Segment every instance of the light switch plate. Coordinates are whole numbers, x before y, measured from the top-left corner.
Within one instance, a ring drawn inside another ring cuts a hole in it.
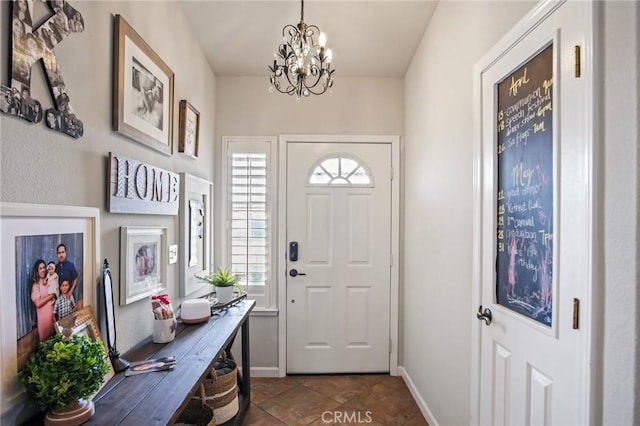
[[[169,264],[173,264],[177,263],[178,259],[178,245],[169,245]]]

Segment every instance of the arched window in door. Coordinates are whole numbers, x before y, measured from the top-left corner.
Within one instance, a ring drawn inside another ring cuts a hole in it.
[[[308,181],[309,186],[350,186],[373,187],[373,178],[368,168],[365,163],[355,157],[342,154],[335,154],[324,158],[312,165]]]

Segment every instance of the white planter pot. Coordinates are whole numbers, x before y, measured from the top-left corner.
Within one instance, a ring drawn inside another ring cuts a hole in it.
[[[234,289],[233,285],[228,287],[216,287],[216,291],[217,295],[218,303],[227,303],[233,300],[234,294]]]
[[[51,410],[46,413],[44,424],[47,426],[77,426],[86,422],[94,415],[95,411],[94,405],[91,400],[79,399],[79,400],[65,407]]]

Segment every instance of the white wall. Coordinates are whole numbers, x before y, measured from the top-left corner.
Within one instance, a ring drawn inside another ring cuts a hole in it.
[[[168,227],[168,242],[173,244],[179,241],[178,216],[110,214],[106,209],[107,177],[107,156],[110,151],[174,172],[189,172],[207,179],[213,179],[215,96],[215,78],[187,24],[180,5],[176,2],[97,2],[75,1],[72,5],[81,12],[85,21],[85,31],[65,39],[55,50],[74,109],[84,124],[84,135],[79,141],[48,129],[44,123],[31,124],[21,119],[0,114],[0,201],[99,207],[101,211],[101,238],[100,257],[109,259],[115,279],[115,300],[119,299],[119,227],[125,225],[154,225]],[[175,72],[174,119],[174,155],[167,156],[117,134],[111,128],[112,49],[113,15],[120,13],[128,22],[168,65]],[[148,301],[144,300],[122,307],[116,305],[118,348],[122,353],[151,334],[152,318]],[[202,120],[200,158],[196,161],[177,153],[178,101],[186,98],[200,111]],[[10,56],[5,30],[9,28],[10,2],[1,1],[0,8],[2,39],[0,46],[0,84],[8,84],[7,68]],[[45,109],[53,106],[40,65],[36,64],[32,77],[32,96],[40,101]],[[178,304],[178,264],[167,266],[169,296]],[[40,1],[35,1],[41,12],[46,12]],[[3,316],[2,321],[16,321]]]
[[[601,86],[604,101],[601,112],[604,119],[602,148],[603,160],[601,195],[605,202],[601,211],[604,215],[601,224],[604,234],[604,280],[598,288],[601,299],[598,307],[605,309],[601,320],[604,348],[600,354],[603,367],[601,381],[602,420],[598,423],[606,425],[640,424],[640,410],[638,341],[640,314],[638,307],[640,296],[638,285],[638,223],[639,219],[638,198],[638,156],[640,116],[640,5],[636,2],[605,2],[603,6],[602,49],[604,61],[600,71],[604,72]]]
[[[471,307],[472,259],[472,203],[473,187],[472,164],[473,153],[472,116],[472,67],[534,4],[529,2],[440,2],[432,18],[405,78],[404,247],[404,368],[428,407],[429,424],[454,425],[468,424],[470,420],[470,317],[478,307]]]
[[[221,136],[275,136],[283,134],[381,134],[402,135],[404,110],[402,78],[339,78],[339,68],[335,80],[333,95],[326,94],[296,101],[295,97],[268,91],[269,81],[267,75],[260,77],[216,77],[216,181],[220,183]],[[260,369],[272,369],[278,366],[278,322],[276,316],[251,316],[251,365]],[[216,238],[216,265],[223,261],[220,256],[222,242]],[[216,193],[216,205],[220,205],[220,189],[218,185]],[[220,235],[220,222],[216,221],[216,235]]]

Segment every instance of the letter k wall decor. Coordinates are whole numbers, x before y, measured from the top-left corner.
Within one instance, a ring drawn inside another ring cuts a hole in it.
[[[80,13],[64,0],[52,0],[48,2],[53,14],[34,29],[33,0],[15,0],[12,4],[11,38],[12,44],[10,75],[10,86],[0,86],[0,111],[9,115],[15,115],[33,123],[39,123],[46,115],[46,124],[50,128],[76,138],[83,137],[83,123],[74,113],[59,64],[53,49],[71,34],[84,31],[84,19]],[[42,60],[55,107],[43,112],[41,102],[31,97],[31,68],[38,60]]]

